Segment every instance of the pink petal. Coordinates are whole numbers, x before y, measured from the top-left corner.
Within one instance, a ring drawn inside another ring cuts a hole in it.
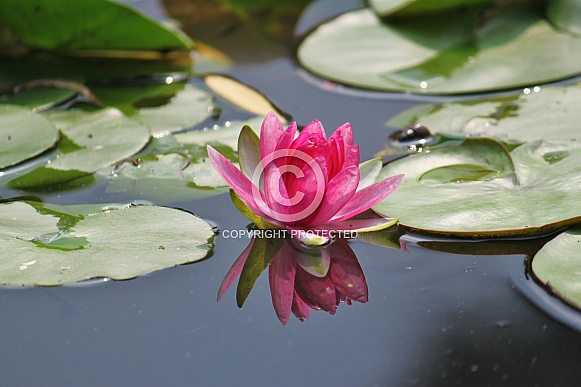
[[[331,261],[330,276],[336,288],[345,299],[349,299],[364,303],[368,302],[368,289],[364,274],[355,254],[348,244],[345,240],[338,240],[330,246],[332,258]]]
[[[296,291],[295,290],[294,294],[292,306],[291,310],[294,315],[302,322],[307,319],[309,318],[309,307],[300,297]]]
[[[237,259],[227,273],[222,282],[219,289],[217,297],[218,303],[224,295],[228,290],[232,284],[240,275],[244,265],[251,251],[254,244],[255,238],[252,238],[250,243]]]
[[[327,222],[341,210],[351,199],[355,193],[359,183],[360,177],[360,173],[358,165],[359,155],[358,147],[353,147],[348,154],[347,167],[342,170],[328,182],[323,200],[315,217],[308,223],[311,225],[323,224]]]
[[[323,127],[319,121],[317,120],[319,119],[314,119],[302,129],[301,134],[305,133],[308,136],[313,134],[321,136],[326,139],[326,135]]]
[[[266,116],[263,122],[261,127],[260,138],[260,150],[261,158],[263,158],[275,151],[278,142],[284,131],[281,123],[277,116],[271,111]]]
[[[297,290],[306,302],[310,299],[311,302],[319,308],[325,310],[331,314],[335,314],[338,304],[338,299],[334,284],[329,276],[324,277],[324,278],[312,276],[301,268],[296,269],[296,282],[300,283],[301,287]],[[302,289],[306,297],[303,296],[300,291]]]
[[[297,125],[296,122],[292,122],[292,123],[283,133],[278,140],[276,146],[276,150],[283,149],[288,149],[290,148],[293,141],[294,141],[297,129]]]
[[[353,136],[350,124],[346,123],[335,130],[328,140],[331,148],[330,156],[332,164],[331,170],[329,172],[330,179],[331,178],[336,175],[340,170],[344,168],[344,165],[347,154],[353,146]]]
[[[395,190],[402,180],[405,175],[402,174],[390,177],[362,189],[354,194],[351,199],[330,221],[332,222],[336,222],[350,218],[370,208],[382,200]]]
[[[284,326],[287,324],[290,316],[294,294],[295,275],[296,271],[295,266],[295,261],[288,249],[285,244],[272,261],[269,267],[269,281],[273,306],[278,318]]]
[[[224,179],[227,183],[236,193],[240,198],[255,214],[268,220],[271,219],[262,212],[256,203],[252,193],[253,191],[253,184],[243,173],[226,158],[208,144],[207,149],[210,160],[218,172]],[[259,191],[256,187],[255,191]]]

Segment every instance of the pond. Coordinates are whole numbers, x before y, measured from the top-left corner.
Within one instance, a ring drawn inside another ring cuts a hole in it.
[[[575,385],[581,375],[581,338],[577,313],[550,296],[528,276],[526,255],[480,255],[487,251],[480,241],[467,241],[466,255],[438,252],[437,242],[450,241],[407,232],[404,249],[382,247],[354,239],[349,242],[366,277],[369,303],[341,303],[334,315],[313,309],[304,323],[293,317],[283,326],[273,308],[267,272],[260,276],[242,308],[237,307],[233,288],[217,303],[218,288],[229,269],[249,243],[248,237],[237,238],[223,231],[246,230],[249,223],[225,193],[207,198],[175,201],[164,205],[188,211],[212,223],[222,232],[216,236],[212,253],[204,260],[155,272],[125,281],[99,280],[54,287],[4,287],[0,289],[0,324],[2,348],[0,352],[0,384],[8,386],[53,385],[299,385],[369,386],[508,385]],[[287,29],[278,40],[264,33],[261,14],[217,24],[211,17],[208,22],[182,23],[189,34],[229,54],[236,64],[222,72],[259,91],[303,126],[317,117],[329,131],[349,120],[364,161],[385,149],[391,132],[384,123],[391,118],[418,103],[448,101],[452,97],[432,97],[401,93],[363,91],[327,82],[298,67]],[[107,193],[102,185],[72,190],[33,193],[45,202],[59,204],[127,202],[135,199],[157,201],[153,198]],[[299,32],[308,30],[322,18],[362,6],[356,1],[341,1],[329,11],[330,0],[319,0],[293,27]],[[132,1],[128,2],[158,18],[162,10],[162,3]],[[237,108],[219,99],[223,117],[246,118]],[[168,0],[166,6],[175,18],[192,3]],[[24,192],[3,187],[0,191],[2,197],[16,196]],[[431,203],[415,203],[426,212],[432,211]],[[326,11],[318,17],[319,8]]]

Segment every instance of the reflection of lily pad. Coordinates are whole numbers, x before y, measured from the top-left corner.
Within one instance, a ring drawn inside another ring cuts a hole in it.
[[[450,12],[445,18],[428,16],[418,17],[396,23],[384,23],[369,9],[362,9],[345,14],[319,27],[304,40],[298,50],[299,61],[308,70],[325,78],[359,87],[381,90],[444,94],[449,93],[465,93],[509,88],[551,81],[581,73],[581,38],[555,28],[543,18],[542,14],[531,9],[503,13],[489,20],[474,34],[474,26],[478,25],[480,16],[475,10]]]
[[[472,137],[484,136],[511,143],[520,143],[542,139],[549,140],[562,140],[581,139],[581,110],[578,108],[581,102],[581,87],[573,85],[565,87],[536,87],[530,89],[525,93],[513,96],[488,98],[431,105],[417,106],[401,113],[387,122],[390,127],[403,127],[418,122],[427,127],[431,132],[449,135],[459,134]]]
[[[405,173],[405,179],[392,194],[373,209],[387,216],[399,218],[404,227],[428,233],[473,237],[543,234],[565,226],[577,223],[581,220],[581,207],[575,204],[581,202],[581,146],[577,141],[563,142],[538,141],[522,145],[509,153],[498,143],[489,139],[467,139],[461,145],[435,149],[426,154],[412,155],[388,164],[382,171],[379,178]],[[465,171],[460,171],[460,182],[456,182],[455,175],[458,171],[453,167],[459,164],[479,165],[488,170],[497,171],[496,176],[473,174],[471,181],[466,181]],[[437,174],[435,179],[421,179],[428,171],[449,167],[446,175]],[[545,159],[546,154],[568,151],[568,156],[552,163]]]
[[[57,285],[100,277],[107,277],[115,279],[128,279],[154,271],[203,259],[212,248],[211,241],[213,234],[210,226],[202,220],[183,211],[151,206],[131,206],[93,213],[95,205],[89,205],[83,215],[74,214],[65,207],[51,206],[47,210],[39,203],[12,202],[0,205],[0,283],[22,285]],[[75,211],[83,213],[83,206],[75,206]],[[64,229],[62,219],[66,219]]]
[[[564,232],[555,237],[552,241],[548,242],[535,256],[532,262],[532,270],[535,276],[555,295],[576,308],[581,309],[581,230],[578,226]]]

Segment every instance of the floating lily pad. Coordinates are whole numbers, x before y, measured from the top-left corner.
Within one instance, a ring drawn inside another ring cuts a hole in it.
[[[43,88],[37,88],[26,90],[13,94],[6,94],[0,95],[0,102],[4,104],[9,104],[18,105],[32,109],[36,109],[40,108],[41,110],[46,106],[52,106],[70,99],[76,94],[73,90],[57,88],[41,87]]]
[[[531,268],[533,273],[542,283],[546,285],[549,291],[570,305],[581,310],[581,228],[577,226],[566,231],[558,235],[552,240],[542,247],[533,259]]]
[[[575,204],[581,202],[581,144],[576,141],[561,142],[537,141],[521,145],[510,153],[499,143],[490,139],[466,139],[461,145],[435,149],[428,153],[412,155],[388,164],[382,171],[378,179],[405,172],[405,178],[396,190],[386,199],[377,205],[374,210],[384,215],[400,219],[400,224],[407,228],[422,232],[467,237],[538,235],[581,222],[581,207]],[[547,156],[557,152],[564,156],[555,162],[547,161]],[[466,165],[478,166],[487,173],[482,173],[476,168],[462,168]]]
[[[436,1],[432,0],[368,0],[369,5],[379,16],[392,16],[396,17],[405,16],[410,16],[419,14],[443,12],[447,11],[451,9],[475,5],[492,4],[495,0],[440,0]]]
[[[95,87],[95,93],[102,101],[108,105],[114,106],[133,119],[150,128],[151,133],[155,138],[192,127],[211,116],[215,109],[212,96],[204,90],[183,83],[173,82],[173,77],[169,76],[165,80],[170,84],[152,84],[111,87]]]
[[[66,53],[90,50],[125,50],[164,51],[173,50],[189,50],[193,42],[184,34],[161,24],[150,18],[137,12],[128,6],[110,0],[85,0],[81,2],[74,0],[31,0],[27,1],[5,0],[0,3],[0,23],[11,31],[18,40],[31,48]]]
[[[324,24],[307,36],[298,49],[298,59],[302,66],[321,77],[353,86],[378,90],[441,94],[481,92],[537,84],[565,78],[581,73],[581,38],[556,28],[543,18],[542,12],[530,8],[504,13],[483,21],[477,9],[451,11],[443,17],[422,16],[403,21],[384,23],[369,8],[350,12]],[[476,34],[473,29],[482,23]]]
[[[26,189],[65,182],[84,175],[89,174],[127,158],[133,155],[143,148],[150,140],[150,133],[148,128],[139,123],[124,116],[118,109],[109,108],[93,112],[77,111],[54,111],[43,113],[63,134],[57,150],[45,166],[36,169],[9,182],[9,186]]]
[[[95,206],[90,204],[84,212],[83,206],[77,206],[74,214],[65,207],[51,206],[46,210],[41,203],[12,202],[0,205],[0,284],[53,286],[101,277],[117,279],[127,279],[166,268],[203,259],[212,248],[213,231],[206,222],[186,212],[162,207],[144,206],[118,206],[116,210],[106,210],[93,213]],[[66,228],[58,222],[66,218]]]
[[[581,35],[581,0],[550,0],[547,4],[547,18],[558,27],[562,29],[567,30],[578,35]]]
[[[534,87],[518,95],[418,106],[399,114],[388,122],[388,126],[400,128],[418,122],[425,126],[433,133],[476,137],[481,136],[492,137],[501,141],[518,144],[529,141],[544,139],[553,141],[577,139],[581,139],[581,110],[577,108],[581,102],[581,88],[578,84],[564,87]]]
[[[16,164],[36,156],[54,146],[58,139],[58,133],[54,125],[47,119],[24,108],[8,105],[0,105],[0,116],[1,120],[0,131],[0,169]]]
[[[185,89],[177,93],[167,104],[156,107],[144,107],[138,110],[131,118],[140,122],[150,128],[151,132],[154,137],[165,135],[192,127],[206,119],[212,114],[214,108],[211,95],[200,89],[188,86]]]
[[[116,167],[114,171],[103,170],[99,173],[109,180],[106,190],[109,193],[125,194],[134,197],[143,197],[161,204],[166,204],[219,194],[227,191],[226,184],[209,161],[205,145],[211,145],[229,157],[232,161],[236,161],[237,140],[241,129],[244,125],[260,126],[263,117],[258,117],[252,120],[241,122],[230,122],[228,126],[187,132],[166,136],[153,140],[143,151]]]

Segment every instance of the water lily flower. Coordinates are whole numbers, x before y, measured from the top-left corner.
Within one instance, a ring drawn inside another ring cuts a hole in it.
[[[267,244],[273,241],[255,237],[235,262],[223,280],[218,293],[218,301],[223,297],[236,278],[240,277],[237,292],[238,305],[241,307],[260,273],[265,268],[264,264],[267,262],[272,302],[277,316],[283,325],[287,325],[291,312],[301,321],[308,319],[310,310],[323,310],[333,315],[342,301],[350,305],[353,300],[365,304],[368,300],[368,289],[364,274],[353,251],[345,239],[338,239],[329,245],[307,248],[296,243],[295,239],[289,237],[278,241],[276,248],[268,254]]]
[[[316,119],[310,123],[297,135],[297,126],[295,121],[285,130],[276,115],[270,112],[263,121],[259,137],[248,125],[242,129],[238,143],[240,169],[209,145],[208,152],[211,161],[219,173],[234,191],[233,200],[237,207],[260,228],[281,228],[293,231],[303,242],[314,245],[327,243],[332,238],[335,231],[375,231],[395,224],[397,220],[376,216],[360,219],[354,217],[366,211],[389,195],[401,182],[403,175],[394,176],[375,183],[382,166],[381,157],[360,164],[359,146],[354,145],[352,129],[349,123],[342,124],[328,139],[321,124]],[[312,231],[309,235],[300,231]]]

